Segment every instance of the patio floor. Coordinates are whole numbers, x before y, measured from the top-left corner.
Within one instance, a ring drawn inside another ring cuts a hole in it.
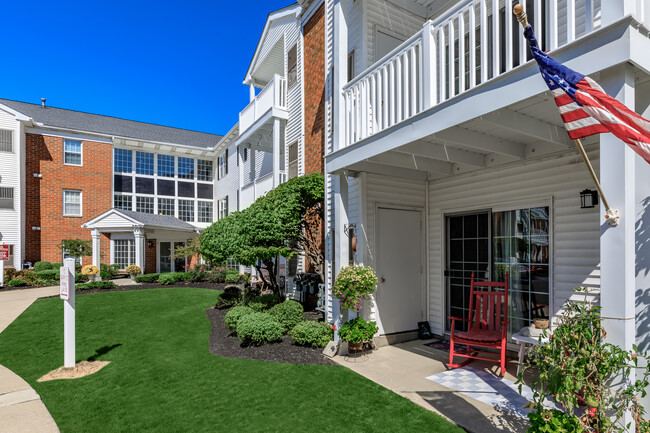
[[[499,369],[498,364],[475,360],[462,370],[448,370],[445,364],[448,360],[448,352],[431,348],[424,344],[436,340],[415,340],[409,342],[383,347],[363,355],[343,356],[335,356],[335,361],[427,409],[440,414],[470,432],[477,433],[508,432],[525,432],[529,425],[527,419],[512,413],[520,409],[525,399],[506,385],[507,381],[516,382],[517,359],[509,358],[504,382],[497,375]],[[510,404],[493,406],[477,399],[489,401],[491,394]],[[479,394],[471,394],[477,398],[468,397],[468,391],[484,391]],[[434,381],[445,383],[448,387]]]

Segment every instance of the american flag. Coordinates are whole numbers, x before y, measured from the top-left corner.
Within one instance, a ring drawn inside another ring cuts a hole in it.
[[[571,139],[577,139],[596,134],[610,132],[627,144],[648,163],[650,163],[650,122],[631,110],[614,98],[608,96],[595,81],[560,64],[540,49],[531,26],[529,24],[524,31],[524,35],[528,41],[532,55],[538,64],[542,75],[554,97],[566,129]]]

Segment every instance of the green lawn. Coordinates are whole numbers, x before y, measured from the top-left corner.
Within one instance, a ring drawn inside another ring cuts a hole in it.
[[[63,300],[45,299],[36,302],[0,335],[0,362],[27,380],[41,396],[62,432],[160,431],[171,432],[232,431],[305,432],[341,431],[390,432],[459,432],[463,431],[431,413],[343,367],[281,364],[216,357],[208,351],[210,324],[203,312],[216,301],[216,292],[202,289],[162,289],[77,296],[77,361],[92,358],[111,361],[102,371],[84,378],[37,383],[36,379],[63,364]]]

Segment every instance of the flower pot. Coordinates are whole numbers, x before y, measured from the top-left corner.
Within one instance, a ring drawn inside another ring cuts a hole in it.
[[[549,319],[539,319],[535,318],[537,319],[533,319],[533,323],[536,329],[547,329],[549,326]]]
[[[136,282],[136,275],[132,274],[131,273],[130,278],[132,282]]]
[[[351,352],[358,352],[362,350],[363,348],[363,342],[354,343],[350,342],[348,342],[348,351]]]

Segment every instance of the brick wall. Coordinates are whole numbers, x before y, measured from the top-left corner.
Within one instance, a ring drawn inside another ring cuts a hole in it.
[[[26,140],[26,261],[36,262],[42,260],[53,262],[62,262],[62,252],[57,246],[63,239],[81,239],[92,241],[90,230],[81,228],[82,224],[111,208],[112,144],[83,141],[82,150],[82,166],[63,165],[63,138],[27,133]],[[63,217],[63,193],[64,189],[82,190],[82,217]],[[110,258],[110,241],[106,235],[101,235],[101,257],[103,263],[108,263]],[[92,257],[83,257],[82,264],[92,263]],[[33,177],[33,173],[40,173],[42,178]],[[32,227],[41,227],[34,231]]]
[[[156,239],[145,239],[145,266],[144,273],[156,273],[157,266],[157,262],[156,258],[157,254],[156,249],[156,243],[157,243]],[[152,244],[151,249],[149,246],[150,241]]]
[[[318,173],[324,173],[325,113],[325,24],[324,5],[323,3],[303,27],[304,39],[304,60],[305,144],[304,157],[305,163],[305,174]],[[311,223],[315,224],[319,227],[318,236],[321,248],[324,252],[323,222],[318,216],[309,219]],[[306,272],[313,272],[313,268],[306,262]]]

